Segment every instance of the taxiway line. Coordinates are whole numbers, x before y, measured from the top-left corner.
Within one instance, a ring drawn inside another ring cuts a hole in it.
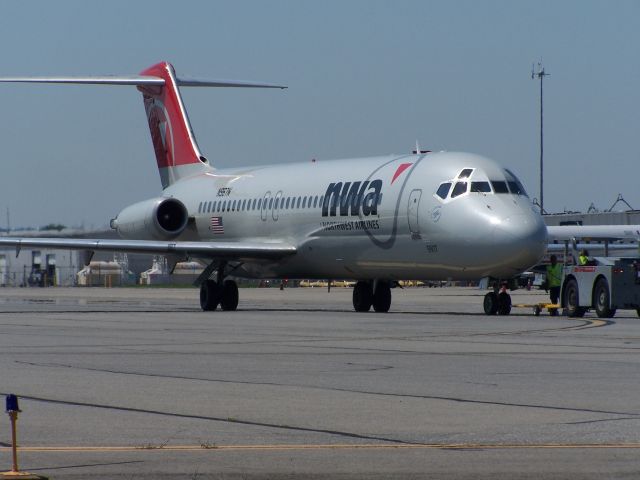
[[[174,452],[178,451],[233,450],[266,450],[273,451],[296,450],[334,450],[365,449],[387,450],[410,449],[482,450],[515,449],[640,449],[640,443],[584,444],[557,444],[553,443],[543,444],[486,444],[464,443],[462,444],[328,444],[238,445],[217,445],[213,444],[162,446],[147,445],[139,446],[41,446],[19,447],[19,451],[24,452],[122,452],[163,451]],[[7,452],[12,449],[5,447],[1,447],[0,452]]]

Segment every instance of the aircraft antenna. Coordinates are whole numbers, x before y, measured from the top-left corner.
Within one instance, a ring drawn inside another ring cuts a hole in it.
[[[540,161],[539,196],[540,200],[539,204],[541,213],[544,213],[544,204],[543,181],[544,176],[543,161],[543,80],[545,76],[549,76],[551,74],[546,73],[543,66],[542,61],[537,63],[537,73],[534,69],[534,65],[532,64],[531,78],[535,80],[536,76],[540,81]]]

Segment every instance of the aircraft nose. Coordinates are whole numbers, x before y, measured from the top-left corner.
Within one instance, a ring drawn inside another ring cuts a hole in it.
[[[541,216],[534,211],[525,213],[515,213],[503,219],[496,227],[494,231],[494,239],[498,248],[511,265],[517,265],[522,271],[536,264],[545,253],[547,246],[547,229]]]

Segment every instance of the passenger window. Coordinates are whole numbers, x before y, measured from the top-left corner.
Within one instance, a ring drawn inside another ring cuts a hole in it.
[[[301,197],[298,197],[297,200],[297,204],[296,208],[300,208],[302,198],[301,200]]]
[[[451,198],[454,198],[464,193],[466,193],[467,189],[467,182],[457,182],[453,189],[451,196]]]
[[[236,211],[236,200],[234,200],[232,204],[232,211]]]
[[[498,194],[508,194],[509,192],[507,187],[507,183],[504,181],[491,181],[491,184],[495,193]]]
[[[314,198],[313,207],[315,208],[317,207],[318,197],[319,196],[315,196]]]
[[[268,209],[272,209],[273,207],[273,198],[270,198],[269,201],[268,205]]]
[[[257,209],[259,210],[261,209],[262,199],[258,199],[257,202]]]
[[[323,204],[324,197],[322,196],[320,196],[319,202],[319,206],[322,206]]]
[[[470,191],[472,192],[481,193],[491,193],[491,188],[489,182],[484,181],[481,181],[477,182],[471,182],[471,187]]]
[[[469,168],[467,169],[463,169],[460,173],[458,177],[460,179],[462,179],[469,178],[469,177],[473,171],[474,170]]]

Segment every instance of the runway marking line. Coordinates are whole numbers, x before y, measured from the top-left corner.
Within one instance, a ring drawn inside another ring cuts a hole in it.
[[[153,446],[45,446],[19,447],[18,450],[22,452],[129,452],[152,451],[184,452],[217,450],[232,451],[264,450],[268,451],[303,450],[333,450],[366,449],[389,450],[416,449],[472,450],[525,449],[640,449],[640,443],[587,444],[475,444],[468,444],[294,444],[272,445],[225,445],[205,444],[201,445]],[[5,447],[0,447],[0,452],[7,452],[12,449]]]

